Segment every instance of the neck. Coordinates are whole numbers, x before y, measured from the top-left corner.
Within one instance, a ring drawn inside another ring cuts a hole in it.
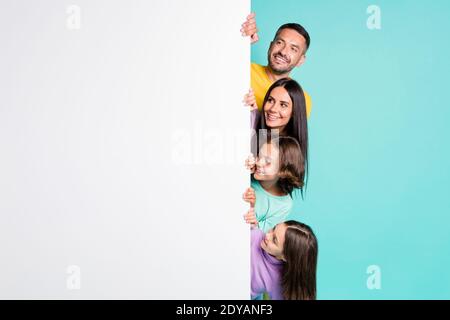
[[[286,126],[285,126],[279,130],[279,136],[287,136],[286,130]]]
[[[278,186],[277,184],[277,180],[272,180],[274,181],[259,181],[259,182],[263,189],[267,191],[269,193],[275,196],[281,196],[285,195],[282,191]]]
[[[284,78],[289,77],[290,72],[282,73],[281,74],[279,73],[274,72],[271,68],[270,65],[268,65],[265,70],[270,80],[274,82],[280,79]]]
[[[289,135],[287,133],[287,128],[286,130],[287,125],[286,125],[282,127],[273,127],[269,128],[268,126],[268,129],[273,130],[278,130],[278,137],[285,136]],[[272,135],[277,134],[272,132]]]

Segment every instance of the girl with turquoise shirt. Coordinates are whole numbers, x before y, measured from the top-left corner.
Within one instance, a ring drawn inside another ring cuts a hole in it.
[[[259,227],[263,232],[267,232],[277,224],[285,220],[292,207],[292,191],[303,188],[304,165],[304,161],[299,144],[296,139],[287,136],[273,137],[269,135],[266,143],[263,143],[259,149],[259,154],[256,159],[251,155],[246,161],[246,165],[252,174],[251,187],[247,189],[243,196],[244,200],[250,203],[250,212],[255,212]]]

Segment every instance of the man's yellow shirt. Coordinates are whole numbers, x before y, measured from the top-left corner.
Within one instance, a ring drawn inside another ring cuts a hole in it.
[[[259,111],[261,111],[264,98],[266,93],[272,84],[273,83],[269,78],[266,72],[266,67],[255,63],[251,63],[251,88],[253,89],[255,96],[257,105]],[[307,93],[307,92],[303,90],[305,98],[306,106],[307,117],[309,118],[312,106],[311,97]]]

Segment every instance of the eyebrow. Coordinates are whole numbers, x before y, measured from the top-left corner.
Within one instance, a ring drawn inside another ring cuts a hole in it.
[[[284,103],[288,104],[291,102],[287,101],[280,100],[280,103]],[[271,95],[270,94],[268,100],[270,98],[274,100],[277,100]]]
[[[298,45],[290,43],[287,43],[290,45],[298,49],[300,49],[300,47]],[[286,42],[283,38],[279,37],[277,37],[276,40],[280,40],[286,43]]]

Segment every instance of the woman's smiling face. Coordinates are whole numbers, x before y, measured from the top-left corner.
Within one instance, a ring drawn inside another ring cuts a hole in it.
[[[292,115],[293,108],[293,104],[291,99],[287,91],[284,87],[275,87],[270,93],[268,98],[266,102],[263,107],[266,125],[271,129],[279,129],[280,134],[282,133],[285,127],[288,123]]]

